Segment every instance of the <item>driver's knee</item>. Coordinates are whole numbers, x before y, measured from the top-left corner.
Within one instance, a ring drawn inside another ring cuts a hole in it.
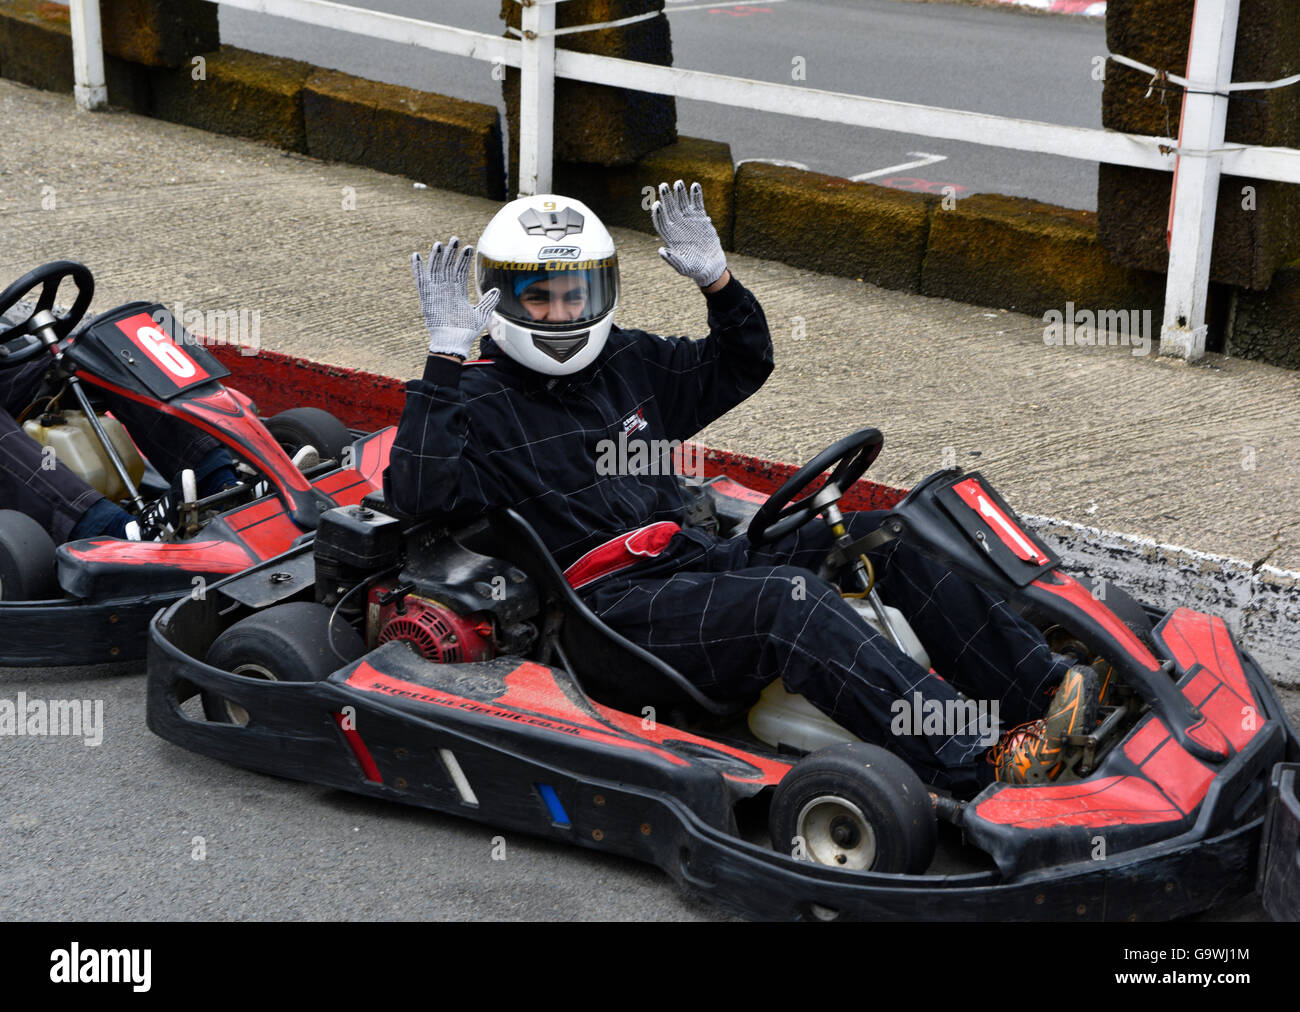
[[[843,517],[846,528],[851,536],[856,539],[876,531],[890,512],[886,510],[865,510],[845,513]]]
[[[750,553],[751,560],[758,562],[769,560],[784,563],[793,563],[815,570],[820,567],[827,553],[834,547],[836,539],[829,526],[820,520],[814,520],[774,543],[760,547]],[[843,514],[843,520],[850,537],[855,540],[874,531],[886,517],[888,511],[862,511]]]
[[[839,588],[807,569],[797,565],[780,565],[764,571],[763,591],[755,606],[755,622],[788,640],[815,639],[823,643],[845,644],[850,653],[856,651],[863,637],[874,638],[875,634],[843,597]]]
[[[833,600],[838,603],[841,599],[836,588],[807,568],[796,565],[777,565],[769,568],[742,570],[731,575],[738,580],[759,580],[757,596],[751,596],[754,609],[753,615],[756,626],[775,630],[798,629],[806,624],[810,613],[826,607]]]

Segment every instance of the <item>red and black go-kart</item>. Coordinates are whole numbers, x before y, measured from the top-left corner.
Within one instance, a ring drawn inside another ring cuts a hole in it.
[[[500,511],[451,530],[390,516],[379,495],[323,514],[314,543],[213,586],[204,600],[182,600],[155,616],[150,629],[147,719],[153,732],[185,748],[252,769],[423,807],[654,862],[688,890],[755,918],[1052,919],[1167,919],[1208,909],[1261,886],[1273,916],[1297,916],[1296,767],[1300,746],[1267,679],[1220,619],[1184,608],[1156,616],[1112,586],[1102,601],[1060,568],[1056,553],[1027,530],[983,476],[950,468],[923,480],[890,512],[878,538],[899,537],[1012,600],[1043,626],[1059,626],[1114,666],[1118,677],[1098,727],[1073,740],[1074,766],[1062,780],[1025,786],[993,785],[969,801],[930,795],[914,772],[894,755],[813,720],[775,686],[745,720],[701,694],[675,670],[610,630],[584,605],[530,526],[513,511]],[[830,447],[767,499],[723,476],[704,487],[725,534],[763,541],[819,517],[834,526],[840,498],[873,460],[883,441],[876,430],[864,430]],[[822,568],[861,604],[862,615],[920,658],[904,621],[863,584],[860,549],[844,536]],[[833,464],[833,473],[813,491],[796,498]]]
[[[36,521],[0,503],[0,666],[80,665],[143,659],[148,619],[162,606],[282,552],[314,532],[322,511],[355,503],[379,485],[395,429],[362,436],[317,408],[294,408],[262,422],[247,397],[219,382],[230,373],[160,305],[136,301],[83,321],[95,288],[90,270],[75,261],[57,261],[30,272],[0,293],[0,371],[14,369],[43,355],[50,360],[43,387],[32,405],[18,417],[62,462],[134,514],[149,540],[133,541],[102,537],[56,545]],[[189,471],[174,490],[141,456],[118,422],[95,408],[96,391],[109,391],[211,433],[230,449],[240,466],[240,484],[200,500]],[[55,314],[55,296],[66,279],[77,292],[66,314]],[[23,297],[40,287],[34,302]]]

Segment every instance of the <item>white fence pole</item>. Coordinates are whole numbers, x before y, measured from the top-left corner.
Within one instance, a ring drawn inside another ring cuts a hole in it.
[[[552,167],[554,116],[555,47],[555,7],[553,3],[538,3],[533,0],[523,0],[522,17],[519,164],[519,196],[550,192],[552,182]]]
[[[1179,147],[1189,149],[1179,156],[1174,178],[1169,225],[1169,263],[1160,353],[1195,360],[1204,355],[1206,340],[1206,308],[1218,193],[1222,167],[1220,151],[1224,146],[1228,99],[1223,87],[1231,82],[1237,33],[1240,0],[1197,0],[1193,21],[1187,76],[1189,83],[1182,105]]]
[[[74,92],[77,105],[84,110],[98,110],[107,105],[107,92],[103,53],[99,0],[70,0],[69,5],[74,67]]]

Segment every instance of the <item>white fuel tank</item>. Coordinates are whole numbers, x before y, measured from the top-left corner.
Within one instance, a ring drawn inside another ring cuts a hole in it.
[[[51,447],[57,460],[114,503],[126,498],[129,494],[85,414],[77,410],[68,410],[36,420],[30,419],[23,424],[23,430],[41,445]],[[138,486],[145,472],[145,463],[119,420],[99,414],[99,421],[124,464],[133,482]]]

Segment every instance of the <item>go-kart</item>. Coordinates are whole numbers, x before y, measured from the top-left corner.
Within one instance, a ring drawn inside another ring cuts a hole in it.
[[[1111,586],[1104,602],[1061,569],[1058,555],[1025,527],[984,476],[953,469],[938,471],[913,488],[869,538],[848,542],[837,502],[877,456],[881,434],[866,429],[828,448],[767,499],[725,475],[703,485],[721,534],[760,542],[821,518],[838,539],[822,569],[878,628],[915,650],[863,570],[866,551],[897,537],[1010,600],[1035,621],[1064,631],[1115,672],[1099,725],[1069,739],[1073,762],[1059,780],[1016,786],[996,783],[968,800],[929,790],[898,757],[840,730],[840,741],[808,740],[798,720],[755,719],[702,695],[683,675],[607,627],[589,610],[527,521],[509,509],[474,518],[406,520],[385,509],[381,494],[323,514],[313,543],[212,586],[203,600],[181,600],[156,616],[149,627],[148,727],[169,742],[246,768],[418,806],[655,863],[689,891],[751,917],[769,919],[1167,919],[1210,909],[1269,881],[1275,917],[1296,908],[1295,824],[1277,784],[1293,789],[1300,746],[1267,679],[1220,619],[1184,608],[1159,616]]]
[[[362,436],[317,408],[293,408],[263,422],[246,396],[220,383],[230,373],[160,305],[134,301],[94,317],[85,317],[95,290],[91,272],[81,263],[60,260],[32,271],[0,292],[0,372],[16,369],[44,355],[50,361],[37,397],[16,421],[66,439],[45,444],[57,458],[134,514],[144,540],[98,537],[57,545],[35,520],[0,503],[0,666],[74,665],[139,660],[144,656],[148,618],[161,607],[185,595],[200,595],[205,585],[284,552],[296,541],[310,538],[324,510],[355,503],[379,485],[394,430]],[[95,401],[104,390],[210,433],[228,448],[238,464],[240,481],[220,492],[200,499],[192,471],[183,472],[176,484],[164,480]],[[66,313],[55,313],[55,297],[66,280],[77,293]],[[86,434],[80,445],[74,426]],[[23,298],[39,287],[36,300]]]

